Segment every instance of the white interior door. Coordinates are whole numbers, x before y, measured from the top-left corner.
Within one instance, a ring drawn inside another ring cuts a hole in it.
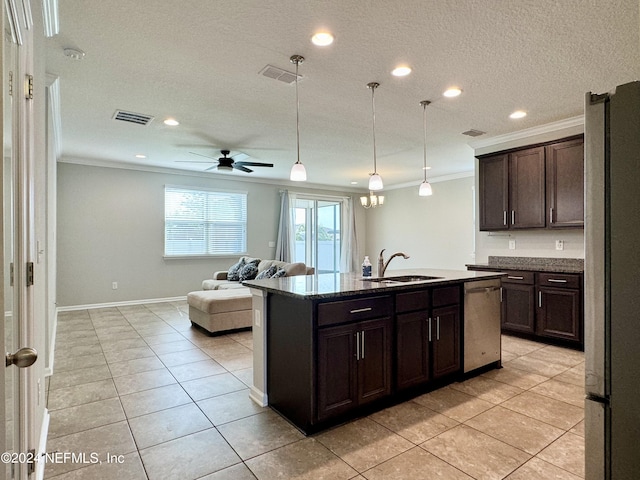
[[[4,398],[2,448],[2,479],[27,479],[35,470],[35,404],[37,400],[37,379],[29,367],[37,360],[37,353],[32,347],[34,330],[32,293],[29,286],[32,274],[31,260],[33,256],[33,162],[32,107],[29,95],[30,87],[28,79],[33,62],[32,55],[33,38],[30,5],[27,0],[6,0],[3,12],[2,62],[3,66],[3,93],[2,97],[3,117],[3,162],[1,187],[3,204],[2,212],[2,294],[0,298],[4,313],[1,339],[6,357],[1,386]]]

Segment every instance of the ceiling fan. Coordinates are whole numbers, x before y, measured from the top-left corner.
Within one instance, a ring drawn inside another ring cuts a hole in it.
[[[230,150],[222,150],[220,152],[224,156],[217,159],[218,163],[217,164],[205,169],[206,172],[214,169],[221,171],[231,171],[234,169],[249,173],[254,171],[247,166],[260,167],[273,167],[273,164],[269,163],[256,162],[236,161],[231,157],[228,157]],[[210,161],[182,161],[178,160],[177,162],[188,163],[210,163]],[[189,152],[191,154],[215,160],[215,158],[195,152]],[[246,158],[246,155],[242,158]]]

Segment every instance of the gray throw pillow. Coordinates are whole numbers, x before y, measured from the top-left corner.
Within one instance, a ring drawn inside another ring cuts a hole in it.
[[[255,278],[258,272],[258,268],[257,263],[251,262],[244,265],[241,269],[239,273],[239,281],[251,280]]]
[[[245,260],[244,258],[241,258],[237,263],[230,267],[227,273],[227,280],[232,281],[239,281],[240,279],[240,270],[246,265]]]
[[[286,272],[285,269],[281,268],[279,268],[274,275],[271,276],[271,278],[278,278],[286,276]]]
[[[257,280],[262,279],[266,279],[270,278],[277,272],[278,268],[277,266],[273,265],[272,266],[264,270],[258,274],[255,278]]]

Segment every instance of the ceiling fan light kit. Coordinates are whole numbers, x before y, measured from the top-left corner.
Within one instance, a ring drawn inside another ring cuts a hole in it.
[[[305,166],[300,161],[300,152],[299,129],[299,107],[298,84],[298,70],[299,64],[303,62],[305,58],[300,55],[294,55],[290,57],[290,61],[295,64],[296,68],[295,75],[296,107],[296,134],[297,156],[297,160],[292,167],[290,174],[290,181],[307,181],[307,176]]]

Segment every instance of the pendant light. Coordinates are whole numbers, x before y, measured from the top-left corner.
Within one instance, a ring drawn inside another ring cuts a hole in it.
[[[426,174],[427,170],[427,157],[426,153],[427,137],[426,109],[426,108],[431,102],[427,100],[424,100],[419,103],[423,108],[423,116],[424,138],[424,162],[423,167],[424,175],[424,179],[419,188],[419,196],[431,196],[433,192],[430,184],[427,180]]]
[[[306,181],[307,179],[306,170],[304,166],[300,161],[300,152],[299,129],[299,108],[298,85],[298,65],[304,61],[304,57],[300,55],[294,55],[290,57],[291,63],[295,64],[296,68],[295,73],[296,106],[296,132],[297,154],[297,161],[292,167],[290,174],[290,181]]]
[[[374,98],[375,90],[380,84],[376,82],[372,82],[366,85],[371,90],[372,94],[372,106],[373,128],[373,153],[374,171],[371,175],[369,181],[369,190],[372,191],[383,190],[383,182],[381,176],[377,173],[376,154],[375,129],[375,100]]]

